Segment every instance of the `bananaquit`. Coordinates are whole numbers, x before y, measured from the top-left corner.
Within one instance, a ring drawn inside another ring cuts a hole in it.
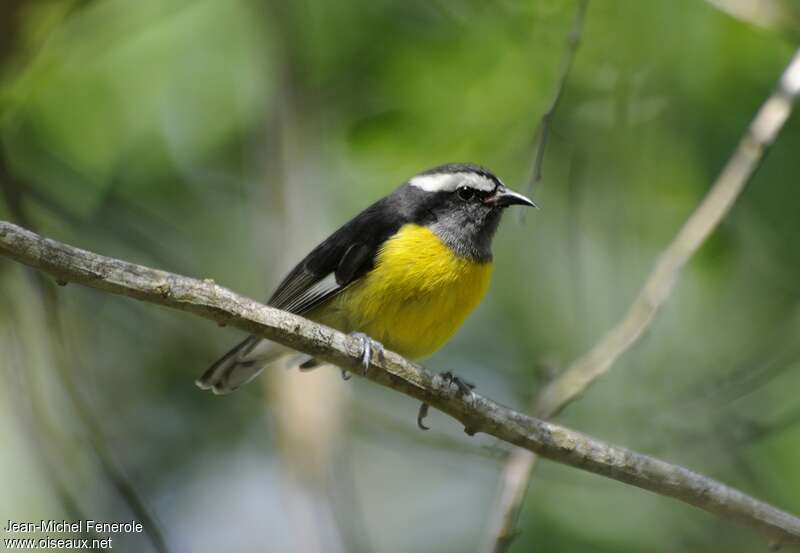
[[[489,284],[492,258],[491,243],[504,209],[512,205],[535,206],[531,200],[510,190],[494,175],[483,167],[470,164],[449,164],[430,169],[410,179],[393,192],[370,206],[341,227],[308,254],[279,285],[268,302],[271,306],[298,314],[346,333],[358,333],[362,339],[365,365],[369,363],[372,348],[388,348],[408,358],[418,359],[433,353],[451,337],[483,297]],[[219,359],[197,381],[197,385],[218,394],[229,393],[257,376],[266,366],[296,358],[297,352],[256,336],[250,336]],[[305,369],[317,365],[312,358],[298,364]]]

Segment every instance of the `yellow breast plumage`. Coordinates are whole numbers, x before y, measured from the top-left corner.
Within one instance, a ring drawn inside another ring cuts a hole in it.
[[[407,223],[382,246],[376,258],[374,269],[332,301],[339,320],[327,322],[348,331],[356,330],[367,334],[389,349],[411,358],[420,358],[433,353],[450,338],[480,301],[488,288],[491,272],[491,263],[481,263],[459,256],[427,227]]]

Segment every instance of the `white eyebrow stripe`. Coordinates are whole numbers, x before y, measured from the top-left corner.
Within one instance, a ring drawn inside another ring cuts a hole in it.
[[[493,191],[496,185],[491,179],[475,173],[460,172],[458,173],[439,173],[417,176],[412,178],[409,182],[410,185],[419,188],[428,192],[452,192],[461,186],[467,186],[478,190],[487,191]]]

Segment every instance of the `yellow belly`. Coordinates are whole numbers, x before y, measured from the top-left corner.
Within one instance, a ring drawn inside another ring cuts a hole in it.
[[[409,224],[402,227],[398,233],[387,241],[379,252],[373,270],[321,309],[317,320],[347,332],[357,331],[366,333],[389,349],[413,359],[424,357],[434,352],[452,336],[483,297],[488,287],[491,271],[491,263],[480,263],[458,256],[431,231],[424,227]]]

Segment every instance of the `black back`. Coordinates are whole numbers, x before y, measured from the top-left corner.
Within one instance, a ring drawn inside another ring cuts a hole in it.
[[[410,221],[407,211],[397,209],[396,193],[376,202],[341,227],[309,253],[282,281],[269,300],[269,305],[298,314],[304,314],[337,294],[371,270],[374,266],[375,258],[382,244],[404,224]]]

